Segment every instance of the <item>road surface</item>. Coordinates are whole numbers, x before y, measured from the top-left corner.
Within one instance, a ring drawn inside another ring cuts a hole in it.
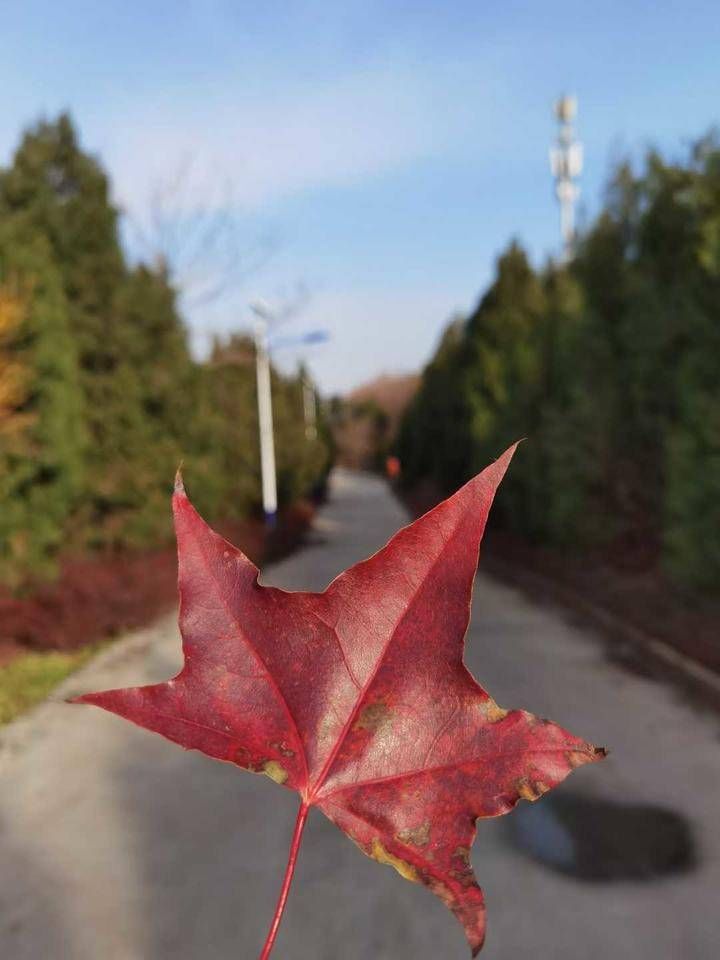
[[[502,705],[531,709],[612,750],[608,762],[579,770],[553,794],[506,817],[481,823],[472,859],[488,900],[489,926],[485,960],[537,957],[567,960],[714,960],[720,955],[720,748],[717,717],[698,712],[661,684],[627,672],[606,659],[604,642],[551,608],[537,606],[510,587],[479,576],[467,652],[469,667]],[[279,888],[296,809],[296,796],[270,782],[181,749],[100,710],[52,702],[0,732],[0,958],[8,960],[256,960]],[[445,960],[468,957],[460,927],[436,898],[366,858],[316,811],[312,811],[275,955],[280,960]],[[321,589],[338,571],[376,550],[407,518],[381,480],[338,470],[308,545],[264,573],[264,580],[288,588]],[[67,683],[62,694],[169,678],[179,665],[179,641],[173,617],[117,643]]]

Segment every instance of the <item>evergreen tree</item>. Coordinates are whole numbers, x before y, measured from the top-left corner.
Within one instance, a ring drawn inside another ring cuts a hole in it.
[[[463,353],[463,390],[470,393],[470,427],[469,440],[473,453],[470,473],[476,472],[514,440],[536,434],[539,421],[539,394],[542,384],[540,324],[545,304],[543,286],[518,243],[513,242],[497,263],[496,278],[467,324],[466,344]],[[527,476],[528,460],[525,449],[498,505],[513,526],[526,529],[530,523]]]
[[[456,317],[445,329],[433,358],[423,371],[421,383],[401,422],[397,446],[402,465],[402,475],[405,483],[410,484],[429,477],[443,492],[450,490],[469,475],[472,469],[473,451],[470,438],[470,392],[460,375],[463,352],[465,345],[465,320]]]
[[[676,357],[671,363],[676,372],[677,409],[665,437],[664,547],[668,568],[680,581],[720,592],[720,379],[717,374],[720,355],[720,177],[720,148],[714,136],[698,142],[693,155],[694,176],[691,191],[685,191],[681,198],[685,206],[690,208],[695,221],[692,234],[694,310],[685,316],[686,324]]]
[[[506,524],[527,536],[565,545],[609,547],[623,563],[648,566],[663,561],[677,579],[720,591],[720,397],[718,319],[720,296],[720,147],[712,136],[698,143],[687,162],[668,163],[652,151],[639,175],[627,164],[620,165],[610,183],[603,211],[581,240],[575,257],[568,266],[534,271],[517,244],[500,257],[494,282],[465,326],[456,328],[450,350],[444,341],[424,373],[421,388],[401,427],[400,446],[408,480],[432,476],[444,489],[459,484],[519,436],[529,437],[499,503]]]
[[[117,542],[127,512],[136,508],[141,496],[141,485],[132,468],[138,457],[137,433],[143,425],[135,374],[124,352],[127,341],[117,309],[117,299],[126,275],[117,233],[117,213],[110,202],[108,180],[97,161],[81,150],[70,118],[63,113],[55,122],[43,121],[26,132],[10,166],[0,177],[0,215],[16,217],[30,232],[45,239],[61,277],[69,309],[70,332],[77,347],[88,435],[86,483],[78,525],[89,532],[91,543]]]
[[[125,439],[122,460],[113,472],[106,474],[103,488],[114,505],[126,504],[127,516],[122,520],[123,539],[130,543],[147,543],[170,532],[167,496],[177,465],[192,452],[192,418],[196,416],[194,388],[196,383],[185,330],[177,310],[176,296],[163,269],[152,270],[143,264],[128,273],[116,296],[115,309],[118,322],[118,343],[122,360],[115,369],[112,385],[121,388],[117,409],[123,411],[125,430],[115,431],[116,442]]]
[[[98,161],[82,150],[68,115],[41,122],[24,135],[9,168],[0,172],[0,428],[0,581],[19,583],[25,576],[49,570],[58,547],[125,548],[157,543],[171,534],[167,499],[175,469],[183,458],[200,506],[215,522],[242,516],[257,505],[260,490],[253,344],[239,336],[217,346],[208,363],[199,364],[191,358],[175,292],[164,268],[128,267],[118,240],[117,212],[110,201],[109,181]],[[300,382],[273,372],[280,497],[284,502],[315,486],[327,468],[329,443],[324,429],[315,440],[305,437]]]
[[[275,428],[278,489],[278,497],[281,504],[289,503],[320,486],[330,466],[328,435],[321,408],[319,412],[315,436],[309,437],[306,431],[303,388],[303,380],[308,376],[301,369],[296,376],[283,376],[274,369],[272,379],[274,424]]]
[[[188,453],[184,467],[199,507],[209,518],[239,519],[258,506],[260,494],[260,477],[254,347],[249,337],[234,335],[224,341],[216,340],[207,362],[198,367],[195,373],[195,412],[188,441]]]
[[[67,519],[76,502],[82,483],[82,460],[84,441],[82,395],[79,387],[77,358],[69,326],[68,309],[60,278],[52,265],[49,249],[41,237],[33,237],[13,222],[6,222],[0,230],[0,503],[0,580],[14,585],[30,574],[49,572],[66,530]]]
[[[22,221],[26,228],[47,241],[64,284],[69,310],[71,334],[77,345],[89,443],[86,448],[85,491],[79,503],[76,527],[84,532],[89,546],[120,546],[146,543],[170,531],[164,499],[182,452],[189,407],[188,385],[192,383],[190,360],[172,290],[163,271],[154,272],[144,267],[127,270],[118,239],[117,212],[109,200],[109,182],[99,163],[81,149],[70,118],[64,114],[54,122],[42,122],[26,133],[9,169],[0,176],[0,210]]]

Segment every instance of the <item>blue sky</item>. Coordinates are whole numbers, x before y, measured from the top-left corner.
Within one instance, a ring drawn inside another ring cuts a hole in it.
[[[720,6],[710,2],[484,2],[477,0],[254,2],[216,0],[95,2],[27,0],[4,5],[0,40],[0,159],[7,161],[23,125],[68,107],[77,121],[84,145],[100,156],[113,177],[115,196],[132,226],[145,223],[153,194],[173,183],[190,162],[181,193],[185,210],[226,208],[240,247],[253,251],[270,238],[272,253],[227,295],[211,305],[185,304],[197,351],[202,351],[213,333],[248,324],[247,299],[259,295],[278,303],[301,281],[312,295],[286,331],[329,328],[332,341],[311,351],[309,363],[326,392],[343,390],[380,372],[410,370],[425,362],[450,314],[469,310],[491,275],[495,256],[516,235],[538,263],[558,249],[558,221],[546,156],[554,129],[551,103],[564,90],[579,97],[578,131],[586,149],[581,202],[592,217],[613,160],[655,144],[674,155],[720,120]],[[126,225],[127,243],[137,253],[137,231]]]

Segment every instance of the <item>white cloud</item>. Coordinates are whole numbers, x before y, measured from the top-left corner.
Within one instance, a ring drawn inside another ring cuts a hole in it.
[[[418,159],[444,153],[456,142],[466,124],[477,124],[479,80],[465,68],[456,66],[443,71],[434,70],[432,80],[420,70],[394,65],[372,65],[332,80],[287,84],[269,90],[243,89],[236,84],[177,95],[171,100],[161,95],[141,107],[110,117],[102,142],[102,152],[112,170],[119,203],[133,210],[145,209],[152,184],[168,180],[168,158],[192,157],[194,166],[220,182],[231,184],[234,202],[244,208],[255,208],[311,188],[344,186],[400,168]],[[485,110],[494,109],[487,99]]]

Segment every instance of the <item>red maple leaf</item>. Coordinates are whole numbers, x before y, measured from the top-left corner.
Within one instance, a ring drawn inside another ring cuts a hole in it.
[[[514,447],[451,497],[399,532],[377,554],[340,574],[323,593],[291,592],[258,585],[258,570],[244,554],[211,530],[197,514],[178,481],[173,501],[179,556],[180,623],[185,661],[180,674],[165,683],[84,695],[77,700],[110,710],[183,746],[269,777],[300,794],[301,802],[284,884],[261,960],[269,957],[287,896],[308,809],[318,807],[369,856],[396,869],[405,879],[424,884],[450,908],[463,926],[474,956],[481,949],[485,931],[485,903],[468,858],[477,819],[508,813],[520,798],[532,801],[563,780],[573,768],[601,758],[605,753],[553,724],[520,710],[502,710],[469,673],[462,658],[479,548],[491,502],[514,451]]]

